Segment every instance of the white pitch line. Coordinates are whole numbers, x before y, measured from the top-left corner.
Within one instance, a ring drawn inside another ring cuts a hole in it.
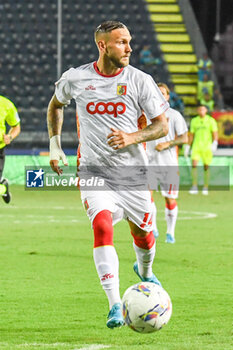
[[[46,224],[53,223],[62,223],[60,224],[68,223],[73,224],[71,223],[76,223],[87,222],[83,220],[84,221],[78,220],[66,220],[62,219],[60,220],[50,220],[46,221]],[[30,220],[30,222],[26,222],[23,220],[19,221],[21,220],[13,220],[15,221],[10,221],[14,224],[22,224],[26,225],[37,224],[39,225],[43,223],[42,222],[41,220]]]
[[[53,348],[58,346],[67,347],[71,345],[67,343],[39,343],[33,342],[35,343],[25,343],[17,345],[14,346],[18,348],[31,347],[42,347]],[[76,344],[73,346],[77,346]]]
[[[176,218],[180,221],[185,220],[195,220],[212,219],[217,217],[218,215],[215,213],[207,212],[191,211],[187,211],[179,210],[178,214],[178,218]],[[193,213],[193,216],[180,216],[180,214],[187,214],[192,215]],[[164,221],[164,218],[157,218],[158,221]],[[164,212],[161,210],[157,211],[160,212]]]
[[[25,220],[26,219],[30,219],[29,223],[27,224],[37,223],[41,224],[42,223],[41,219],[46,220],[47,223],[62,223],[66,222],[70,223],[74,223],[87,222],[87,217],[77,218],[77,215],[66,215],[61,218],[58,219],[57,216],[53,215],[39,214],[26,214],[23,216],[24,220],[21,220],[15,218],[15,214],[7,213],[3,213],[5,214],[0,214],[0,217],[4,222],[4,218],[9,218],[16,219],[11,221],[16,224],[26,221]],[[178,219],[179,221],[188,220],[199,220],[212,219],[217,217],[218,215],[215,213],[208,212],[190,211],[184,211],[180,210],[178,215]],[[157,221],[164,221],[164,217],[157,217]],[[161,210],[157,211],[160,212],[164,212]],[[181,215],[184,214],[184,216]]]
[[[14,348],[25,348],[30,347],[30,348],[34,347],[36,348],[40,347],[47,348],[53,348],[58,346],[67,347],[69,346],[70,349],[70,344],[66,343],[39,343],[33,342],[35,343],[30,343],[14,344]],[[12,344],[1,342],[0,341],[0,346],[8,346],[12,345]],[[77,344],[72,345],[74,346],[77,347]]]
[[[210,219],[214,218],[218,216],[216,213],[207,212],[189,211],[184,211],[180,210],[178,215],[178,220],[182,221],[183,220],[189,220],[198,219],[196,220]],[[19,206],[2,206],[4,207],[0,207],[2,211],[2,209],[29,209],[50,210],[64,210],[68,208],[66,207],[61,207],[63,206],[55,207],[37,207],[23,206],[25,207]],[[74,216],[70,216],[65,218],[69,221],[76,222],[74,223],[80,222],[80,218],[78,221]],[[69,208],[69,211],[84,211],[84,209],[79,207],[80,208]],[[38,214],[34,216],[32,215],[26,214],[24,217],[32,218],[35,217],[37,218],[41,216]],[[0,215],[0,217],[2,216],[15,217],[15,215],[6,213],[4,215]],[[42,218],[47,218],[52,219],[53,216],[50,215],[49,217],[42,214],[40,215],[44,217]],[[54,219],[55,221],[52,222],[64,222],[65,216],[62,221]],[[179,214],[183,214],[189,214],[189,216],[186,216],[180,217]],[[165,219],[161,218],[157,218],[158,221],[162,221]],[[163,210],[159,210],[158,212],[163,212]],[[194,216],[190,216],[190,214],[193,215]]]
[[[73,350],[97,350],[107,348],[111,347],[110,346],[101,344],[91,344],[93,345],[88,345],[84,347],[75,349]]]
[[[185,216],[180,218],[180,220],[184,220],[199,219],[209,219],[216,218],[218,215],[215,213],[206,212],[202,212],[190,211],[192,212],[186,211],[180,211],[180,213],[192,214],[197,215],[192,217],[189,216],[185,217]],[[179,221],[179,217],[178,215],[178,219]]]
[[[98,350],[111,347],[109,345],[99,344],[94,344],[88,345],[88,344],[81,348],[77,346],[81,346],[78,344],[74,344],[58,342],[56,343],[39,343],[33,342],[35,343],[30,343],[14,344],[14,348],[29,348],[27,347],[34,348],[41,348],[39,347],[48,348],[57,348],[59,345],[59,347],[68,348],[69,350],[73,349],[74,350]],[[0,342],[0,346],[10,346],[11,344],[4,342]]]
[[[13,206],[15,205],[2,206],[0,205],[1,210],[4,209],[29,209],[52,210],[64,210],[69,209],[69,211],[74,210],[74,211],[78,211],[85,210],[81,207],[74,208],[70,208],[63,206],[54,207],[38,206]]]

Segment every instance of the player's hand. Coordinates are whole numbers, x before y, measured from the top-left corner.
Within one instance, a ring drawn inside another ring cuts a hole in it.
[[[189,144],[185,144],[184,147],[184,157],[187,158],[188,158],[190,149],[190,145]]]
[[[58,166],[59,162],[60,158],[61,159],[64,165],[67,166],[68,166],[68,162],[65,154],[62,150],[61,148],[58,153],[58,151],[57,150],[55,157],[53,157],[53,155],[51,151],[50,154],[50,165],[53,171],[60,175],[63,173],[63,169]],[[59,159],[54,159],[52,158],[58,158],[59,156]]]
[[[127,133],[123,131],[112,128],[111,129],[112,133],[110,133],[107,137],[109,146],[110,146],[114,149],[121,149],[130,145],[134,143],[134,138],[133,134]]]
[[[10,144],[12,140],[12,136],[8,134],[4,134],[3,136],[3,140],[6,145],[9,145]]]
[[[50,138],[50,165],[53,171],[60,175],[63,173],[63,170],[58,166],[59,162],[59,160],[63,160],[62,161],[65,166],[69,165],[65,154],[61,148],[60,141],[60,135],[56,135]]]
[[[211,146],[212,150],[213,153],[216,152],[218,145],[218,144],[217,140],[214,140],[212,144],[212,148]]]
[[[169,148],[170,144],[170,142],[165,142],[161,143],[160,142],[157,146],[156,144],[155,151],[156,149],[159,153],[160,152],[164,150]]]
[[[50,165],[53,171],[57,173],[59,175],[61,175],[63,173],[63,169],[58,166],[59,162],[58,160],[50,160]],[[67,166],[69,164],[67,163],[63,165]]]

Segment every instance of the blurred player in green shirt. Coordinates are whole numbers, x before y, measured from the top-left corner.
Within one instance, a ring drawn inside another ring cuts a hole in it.
[[[197,166],[200,159],[201,159],[204,165],[204,186],[202,192],[204,195],[208,195],[209,171],[209,166],[212,161],[213,153],[217,150],[218,142],[218,131],[217,124],[214,118],[207,114],[207,107],[200,105],[198,108],[198,116],[191,120],[189,142],[189,147],[186,148],[185,152],[185,156],[187,156],[191,145],[192,147],[192,151],[191,155],[192,163],[192,187],[189,192],[191,194],[198,194],[198,179]]]
[[[7,179],[2,179],[2,175],[4,166],[5,156],[5,151],[4,153],[5,146],[9,145],[20,133],[20,121],[17,110],[13,103],[8,99],[0,95],[0,195],[6,203],[10,203],[11,197],[9,190],[9,187]],[[6,135],[6,123],[11,127],[9,131]]]

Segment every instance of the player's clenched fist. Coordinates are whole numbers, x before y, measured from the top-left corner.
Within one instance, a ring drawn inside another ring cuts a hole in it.
[[[134,139],[133,135],[117,129],[111,128],[112,132],[107,136],[108,142],[109,145],[114,149],[120,149],[130,145],[134,143]]]

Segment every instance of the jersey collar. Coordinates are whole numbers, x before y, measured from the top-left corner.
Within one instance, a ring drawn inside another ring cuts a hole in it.
[[[104,77],[109,78],[114,77],[122,73],[122,72],[124,68],[121,68],[119,72],[115,74],[111,75],[106,75],[101,73],[98,68],[97,66],[97,62],[95,61],[93,64],[95,70],[97,74],[98,74]]]

